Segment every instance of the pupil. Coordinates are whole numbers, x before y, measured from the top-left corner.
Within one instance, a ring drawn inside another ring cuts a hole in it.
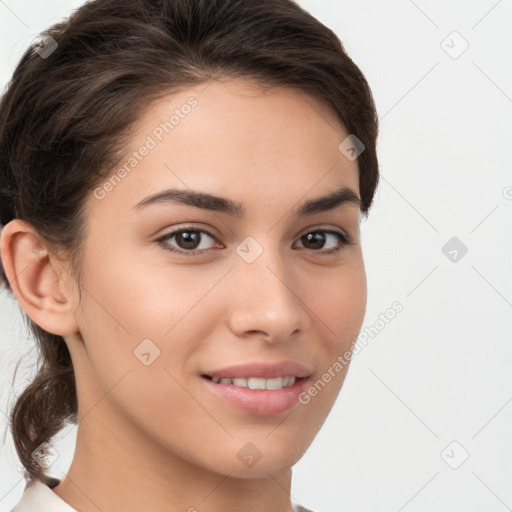
[[[314,244],[316,248],[322,248],[322,247],[325,242],[325,237],[323,233],[319,232],[313,232],[315,233],[310,233],[304,236],[309,241],[313,240],[313,242],[320,242],[319,246]]]
[[[183,231],[177,235],[177,240],[180,245],[180,241],[184,241],[184,247],[182,248],[189,249],[195,249],[198,243],[199,239],[199,234],[196,232]]]

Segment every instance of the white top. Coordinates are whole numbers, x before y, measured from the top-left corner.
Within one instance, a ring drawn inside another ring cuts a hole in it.
[[[25,477],[27,482],[21,498],[17,504],[10,512],[79,512],[71,506],[63,500],[48,486],[38,479],[31,479],[27,473]],[[297,504],[293,504],[293,512],[314,512]]]
[[[10,512],[78,512],[62,499],[48,486],[38,479],[32,479],[25,473],[26,485],[21,498],[17,504]]]

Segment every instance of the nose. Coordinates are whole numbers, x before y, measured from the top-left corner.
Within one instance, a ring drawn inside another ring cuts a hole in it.
[[[242,258],[236,262],[235,267],[231,273],[231,282],[232,292],[229,297],[229,311],[228,322],[231,329],[238,337],[265,337],[266,341],[272,343],[283,342],[299,332],[307,329],[310,321],[309,313],[301,285],[305,280],[298,279],[293,267],[285,261],[277,249],[273,250],[267,247],[256,260],[249,263]]]

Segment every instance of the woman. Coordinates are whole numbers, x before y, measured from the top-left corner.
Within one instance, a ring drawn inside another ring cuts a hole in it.
[[[95,0],[78,9],[68,20],[52,27],[40,43],[26,51],[0,104],[1,253],[4,279],[26,314],[41,353],[41,367],[12,410],[11,421],[16,450],[26,471],[27,486],[14,512],[56,510],[250,512],[308,512],[290,498],[292,466],[303,456],[331,410],[347,373],[352,347],[362,326],[366,305],[366,278],[359,233],[360,220],[369,213],[378,182],[377,117],[370,87],[333,32],[290,0]],[[77,444],[69,471],[59,479],[46,473],[44,458],[53,438],[68,421],[77,424]]]

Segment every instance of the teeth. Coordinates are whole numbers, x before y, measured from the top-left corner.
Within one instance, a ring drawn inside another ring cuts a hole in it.
[[[280,389],[291,386],[295,383],[295,377],[291,376],[286,376],[284,377],[280,377],[267,379],[261,378],[251,377],[247,379],[245,378],[225,378],[213,377],[212,380],[217,383],[226,384],[232,384],[236,386],[252,389],[273,390]]]
[[[285,381],[288,382],[288,381],[287,377],[276,377],[278,378],[266,379],[261,379],[262,382],[263,380],[263,385],[262,389],[267,389],[271,390],[276,389],[280,389],[285,386]]]

